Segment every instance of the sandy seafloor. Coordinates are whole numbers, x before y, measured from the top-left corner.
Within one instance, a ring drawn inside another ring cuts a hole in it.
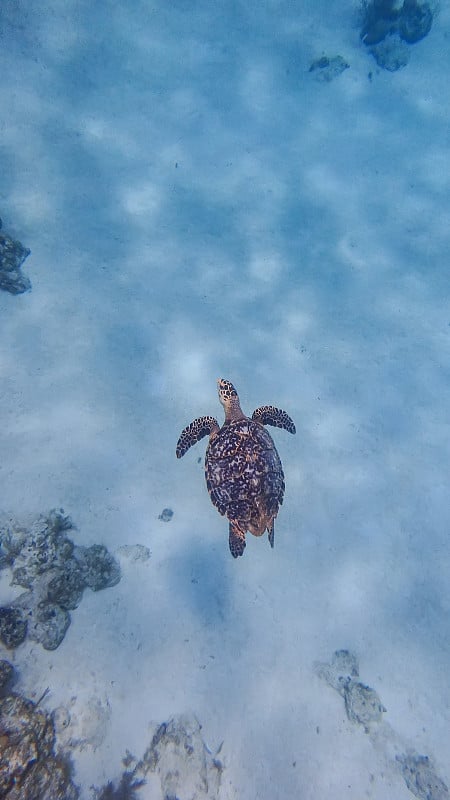
[[[77,544],[104,543],[113,554],[123,545],[146,544],[152,558],[138,564],[121,557],[122,579],[116,587],[85,595],[61,646],[51,653],[29,642],[12,653],[24,694],[37,698],[48,685],[45,709],[70,703],[80,726],[99,702],[105,724],[94,743],[74,750],[75,778],[87,799],[90,787],[120,776],[125,750],[142,756],[156,724],[189,710],[197,715],[211,751],[223,743],[222,799],[401,800],[413,797],[397,767],[394,740],[407,752],[428,755],[441,779],[450,785],[450,577],[449,529],[450,199],[449,6],[443,2],[428,37],[411,48],[410,64],[398,72],[381,71],[359,40],[357,4],[340,2],[165,2],[105,3],[4,0],[0,10],[0,94],[1,98],[0,207],[4,230],[32,249],[23,269],[33,281],[31,293],[0,296],[0,507],[16,517],[63,506],[77,527]],[[203,441],[178,462],[173,449],[181,429],[197,415],[220,414],[215,383],[218,376],[230,378],[239,389],[244,411],[269,402],[286,409],[297,423],[297,436],[273,432],[285,468],[287,491],[276,525],[275,547],[250,536],[244,557],[234,562],[228,550],[227,525],[210,504],[202,473]],[[345,647],[359,659],[361,680],[377,691],[385,707],[383,735],[373,736],[347,717],[342,697],[318,678],[313,666]],[[308,65],[323,54],[345,57],[351,67],[329,83],[315,81]],[[159,796],[155,783],[138,793],[145,800]],[[3,572],[0,600],[13,596]],[[175,513],[168,524],[157,519],[165,506]]]

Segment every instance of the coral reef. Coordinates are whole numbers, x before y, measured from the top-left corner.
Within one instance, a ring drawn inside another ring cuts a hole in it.
[[[72,780],[72,767],[66,756],[55,754],[55,732],[52,718],[39,708],[37,704],[19,694],[7,690],[13,676],[13,667],[6,661],[0,661],[0,676],[8,676],[6,684],[0,684],[0,797],[6,800],[70,800],[76,800],[79,796],[78,790]]]
[[[19,585],[27,590],[7,606],[0,607],[0,639],[7,648],[15,648],[27,638],[41,643],[44,649],[55,650],[63,639],[71,621],[70,612],[78,607],[86,586],[96,591],[113,586],[120,580],[120,567],[102,544],[85,547],[75,545],[66,533],[73,528],[71,520],[60,509],[38,517],[29,528],[11,520],[0,526],[0,568],[10,567],[12,574],[12,585]]]
[[[23,274],[21,268],[24,261],[29,255],[31,251],[19,242],[11,238],[4,233],[0,233],[0,289],[8,292],[12,294],[19,294],[28,291],[31,287],[31,283],[28,277]],[[2,228],[2,222],[0,218],[0,232]]]

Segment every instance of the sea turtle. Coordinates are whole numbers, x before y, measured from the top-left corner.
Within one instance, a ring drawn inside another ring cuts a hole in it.
[[[261,536],[267,528],[270,545],[274,547],[274,521],[283,500],[285,486],[283,468],[273,440],[263,426],[268,425],[285,429],[295,435],[295,425],[286,412],[272,406],[261,406],[254,411],[251,419],[242,412],[237,392],[230,380],[218,379],[218,395],[225,412],[225,422],[221,428],[214,417],[206,416],[196,419],[182,431],[176,447],[176,455],[180,459],[189,448],[205,436],[209,434],[209,443],[206,450],[205,465],[206,483],[212,502],[222,515],[226,515],[229,521],[229,548],[234,559],[242,555],[246,545],[245,537],[247,530],[256,536]]]

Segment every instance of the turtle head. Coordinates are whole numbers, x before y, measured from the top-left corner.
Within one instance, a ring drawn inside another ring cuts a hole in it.
[[[236,419],[244,418],[244,416],[240,406],[239,398],[236,390],[231,382],[225,379],[220,378],[217,382],[219,399],[224,409],[226,422]]]

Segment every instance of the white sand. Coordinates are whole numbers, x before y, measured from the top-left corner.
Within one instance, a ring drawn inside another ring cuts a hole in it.
[[[449,502],[450,204],[448,69],[449,8],[443,7],[429,36],[411,49],[410,65],[398,73],[381,72],[360,44],[352,3],[82,3],[71,0],[4,1],[0,10],[0,211],[4,229],[33,250],[23,269],[32,279],[33,291],[21,296],[0,295],[0,506],[17,516],[61,506],[72,516],[80,544],[104,543],[113,553],[122,545],[145,544],[153,554],[145,564],[121,558],[123,578],[116,587],[96,594],[86,591],[62,645],[53,653],[25,643],[14,653],[22,691],[37,698],[50,685],[43,707],[70,706],[75,733],[85,744],[74,750],[76,778],[89,798],[89,786],[119,776],[126,748],[141,757],[155,724],[191,709],[199,718],[212,751],[223,741],[223,798],[329,800],[402,800],[411,797],[386,743],[376,748],[364,730],[347,719],[342,698],[316,677],[313,666],[344,646],[359,656],[361,680],[377,690],[387,710],[385,718],[405,746],[433,758],[437,773],[450,784]],[[227,526],[210,504],[202,475],[203,442],[178,463],[173,452],[180,430],[197,415],[221,413],[214,382],[219,375],[234,380],[245,411],[268,402],[284,407],[297,423],[297,437],[274,431],[286,474],[287,494],[276,525],[275,548],[250,536],[244,557],[235,562],[228,551]],[[352,66],[330,84],[320,84],[308,72],[310,62],[324,53],[343,56]],[[157,519],[164,506],[175,512],[169,523]],[[139,793],[146,800],[158,796],[150,785]]]

